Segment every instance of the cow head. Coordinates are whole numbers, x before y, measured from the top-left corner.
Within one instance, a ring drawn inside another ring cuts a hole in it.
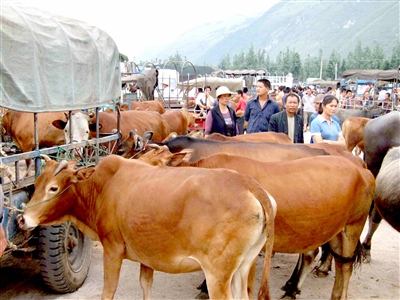
[[[139,160],[144,161],[151,165],[158,166],[177,166],[183,162],[181,161],[189,161],[194,151],[191,149],[186,149],[180,152],[176,153],[171,153],[167,146],[160,146],[153,144],[149,144],[148,147],[153,149],[151,151],[147,152],[140,156]]]
[[[18,216],[18,220],[20,228],[26,230],[34,228],[39,225],[46,225],[59,224],[70,220],[69,213],[72,209],[76,207],[77,197],[74,184],[80,181],[88,179],[94,172],[95,168],[90,168],[74,169],[78,161],[65,161],[58,163],[45,156],[46,166],[43,172],[37,179],[35,183],[35,191],[28,205],[24,208],[24,212]]]
[[[118,152],[118,154],[125,158],[131,158],[136,157],[136,158],[140,157],[140,155],[148,150],[146,147],[147,143],[151,140],[153,136],[153,132],[149,131],[144,133],[143,136],[139,136],[136,132],[135,130],[131,130],[128,137],[123,141],[119,147]]]
[[[90,118],[88,115],[81,112],[77,112],[72,114],[70,121],[67,114],[65,114],[68,121],[60,120],[56,120],[52,122],[53,126],[64,131],[65,139],[67,144],[71,142],[70,138],[72,133],[72,142],[79,142],[90,139],[89,122]],[[69,122],[71,122],[72,127],[70,132]]]

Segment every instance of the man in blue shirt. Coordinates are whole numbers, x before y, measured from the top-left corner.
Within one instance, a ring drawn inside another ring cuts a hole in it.
[[[256,88],[256,92],[257,96],[254,98],[249,100],[246,106],[245,114],[244,115],[245,119],[248,123],[246,132],[248,133],[263,132],[268,132],[269,121],[272,115],[276,113],[280,112],[278,103],[270,98],[269,97],[268,93],[271,87],[270,81],[266,79],[260,79],[257,83]]]

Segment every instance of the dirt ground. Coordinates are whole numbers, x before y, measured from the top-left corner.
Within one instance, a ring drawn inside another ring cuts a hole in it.
[[[400,268],[399,233],[389,226],[386,222],[382,222],[373,239],[372,260],[371,264],[363,264],[361,269],[355,270],[351,279],[349,291],[349,299],[400,299]],[[13,258],[13,266],[5,266],[0,260],[0,299],[24,299],[100,299],[103,285],[102,246],[96,241],[93,253],[91,267],[86,281],[78,291],[70,294],[53,294],[44,288],[38,268],[38,262],[34,260],[25,262]],[[197,293],[196,287],[201,283],[204,278],[202,272],[172,275],[159,272],[155,272],[155,278],[152,291],[152,299],[193,299]],[[270,290],[273,299],[278,299],[284,294],[280,289],[290,276],[297,259],[297,255],[276,253],[272,260]],[[139,263],[124,261],[115,300],[142,299],[142,293],[139,283]],[[313,275],[309,274],[303,286],[302,292],[297,299],[329,299],[333,285],[334,277],[334,272],[325,278],[318,278]],[[262,258],[258,259],[257,279],[261,280],[261,270]]]

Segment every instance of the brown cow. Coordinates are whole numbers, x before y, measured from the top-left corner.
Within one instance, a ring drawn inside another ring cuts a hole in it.
[[[198,161],[189,163],[181,161],[187,153],[172,153],[164,146],[157,150],[153,150],[143,155],[139,159],[154,165],[177,166],[192,166],[204,168],[224,168],[234,170],[251,176],[259,182],[264,189],[268,190],[277,202],[278,209],[275,221],[275,237],[273,250],[277,252],[292,253],[303,253],[312,250],[329,241],[329,246],[338,256],[335,261],[336,273],[331,299],[346,299],[349,281],[352,271],[352,267],[361,246],[359,240],[373,197],[375,186],[374,176],[366,169],[348,163],[348,159],[338,156],[324,156],[300,159],[288,162],[268,163],[253,160],[245,157],[226,154],[216,154]],[[294,297],[300,290],[301,281],[292,292],[289,285],[285,295]],[[345,179],[341,174],[345,174]]]
[[[142,135],[148,131],[153,131],[153,140],[159,142],[165,139],[168,135],[168,131],[164,122],[159,114],[153,112],[132,110],[130,111],[121,111],[121,118],[120,131],[121,129],[122,140],[126,139],[130,136],[130,132],[136,130],[138,135]],[[117,113],[109,113],[99,112],[99,122],[101,125],[100,133],[111,133],[117,129]],[[95,116],[88,122],[90,123],[89,128],[90,128],[92,137],[95,137],[95,126],[96,118]]]
[[[167,127],[168,133],[174,132],[178,135],[182,135],[187,134],[188,130],[188,122],[186,117],[182,112],[181,110],[169,110],[162,114],[161,117],[164,121]]]
[[[229,137],[223,135],[219,133],[213,133],[209,135],[207,139],[214,140],[230,142],[267,142],[283,144],[291,144],[293,143],[290,139],[285,133],[267,132],[256,132],[258,133],[253,133],[240,135]]]
[[[360,151],[364,152],[364,129],[366,124],[371,120],[370,118],[356,117],[350,117],[343,122],[342,128],[343,134],[346,144],[347,149],[351,152],[357,145]],[[361,153],[357,152],[355,153],[358,155]]]
[[[186,118],[187,118],[188,126],[193,127],[197,124],[195,122],[196,118],[195,115],[193,113],[189,112],[186,110],[182,109],[181,111]]]
[[[143,291],[144,299],[149,299],[154,270],[170,273],[194,272],[203,269],[209,282],[209,290],[211,299],[248,299],[247,285],[250,269],[255,267],[255,261],[261,249],[266,246],[262,284],[259,294],[259,299],[269,299],[268,281],[273,239],[274,215],[276,211],[276,204],[252,177],[225,170],[209,170],[197,168],[173,168],[155,167],[137,160],[128,160],[109,154],[94,168],[85,168],[75,169],[76,161],[58,163],[47,158],[45,169],[35,182],[35,191],[19,222],[21,228],[26,230],[41,225],[59,224],[68,221],[74,222],[81,231],[93,239],[101,240],[104,250],[104,283],[102,299],[112,299],[117,288],[119,275],[123,259],[141,262],[140,280]],[[169,185],[172,178],[175,182],[173,186]],[[203,185],[209,187],[205,191]]]
[[[40,113],[37,114],[38,122],[38,138],[39,148],[51,147],[54,146],[69,143],[71,136],[73,141],[81,142],[80,141],[89,139],[88,122],[89,117],[81,112],[73,112],[71,126],[72,130],[70,135],[70,129],[68,117],[68,114],[62,112]],[[18,148],[23,152],[33,151],[35,148],[34,129],[34,114],[9,110],[3,117],[2,123],[4,135],[10,135]],[[30,159],[26,160],[28,172],[31,161]]]
[[[34,114],[32,113],[21,112],[10,110],[3,116],[2,124],[3,126],[3,133],[12,137],[14,142],[19,149],[24,152],[35,150],[34,131]],[[67,121],[64,112],[53,112],[51,113],[38,113],[38,136],[39,148],[50,147],[56,145],[60,145],[65,144],[65,137],[63,131],[53,126],[52,122],[59,119]]]
[[[130,110],[149,111],[155,111],[161,114],[165,113],[165,109],[163,105],[160,101],[156,100],[152,100],[150,101],[144,101],[140,102],[134,101],[127,101],[130,105]]]

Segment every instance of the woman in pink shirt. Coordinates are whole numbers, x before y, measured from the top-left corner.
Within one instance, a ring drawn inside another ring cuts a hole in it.
[[[237,90],[236,93],[236,101],[238,104],[235,112],[236,112],[237,119],[236,120],[238,130],[238,134],[243,134],[244,132],[244,114],[246,106],[246,101],[243,96],[244,95],[242,90]]]

